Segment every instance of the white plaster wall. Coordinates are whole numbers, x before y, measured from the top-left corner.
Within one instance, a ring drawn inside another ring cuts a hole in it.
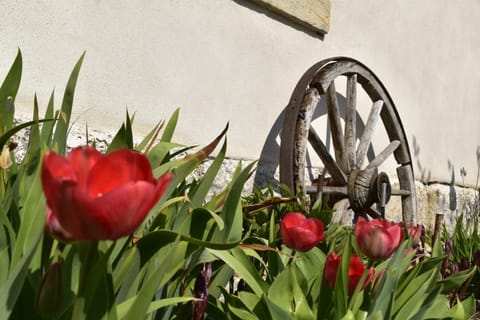
[[[0,75],[4,75],[14,58],[18,47],[23,51],[24,73],[16,107],[22,112],[30,112],[34,92],[38,94],[40,105],[45,107],[52,89],[56,88],[56,101],[59,108],[65,83],[71,70],[83,51],[87,52],[79,79],[74,105],[79,125],[87,122],[90,128],[116,130],[124,118],[126,108],[136,113],[134,130],[139,136],[148,131],[158,120],[167,118],[177,107],[181,107],[181,117],[175,140],[189,144],[207,144],[230,120],[229,143],[229,157],[258,159],[267,136],[285,105],[298,79],[309,66],[324,58],[340,55],[351,56],[365,63],[381,78],[395,101],[409,139],[412,152],[417,155],[416,177],[434,181],[451,182],[453,165],[456,182],[460,184],[459,169],[464,166],[467,171],[466,184],[475,185],[478,166],[476,153],[480,135],[480,4],[479,0],[452,1],[442,0],[396,0],[332,1],[330,31],[323,40],[265,14],[263,10],[245,0],[80,1],[3,1],[0,23]]]

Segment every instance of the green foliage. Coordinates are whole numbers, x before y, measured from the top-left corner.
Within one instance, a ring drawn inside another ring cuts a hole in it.
[[[479,212],[475,212],[467,220],[463,214],[457,218],[453,232],[449,233],[446,226],[444,224],[442,235],[444,240],[444,253],[447,257],[444,261],[442,265],[441,273],[444,280],[442,280],[446,288],[444,293],[449,293],[450,297],[450,301],[452,305],[456,304],[458,300],[463,300],[473,295],[477,301],[480,299],[480,272],[477,270],[480,265],[480,236],[478,228],[479,218]]]
[[[13,126],[13,102],[20,83],[22,62],[20,51],[0,90],[0,102],[6,107],[1,109],[1,145],[6,144],[15,133],[27,127],[31,127],[30,144],[22,161],[15,163],[7,170],[1,169],[2,204],[0,218],[0,267],[0,311],[3,317],[35,318],[40,315],[35,313],[46,308],[33,308],[35,293],[40,286],[43,274],[50,265],[58,261],[64,261],[61,265],[66,294],[62,296],[58,311],[50,313],[57,318],[110,318],[137,318],[138,314],[153,315],[166,318],[182,309],[188,309],[187,303],[197,299],[192,295],[194,281],[199,264],[203,262],[205,249],[223,250],[235,247],[241,241],[242,215],[240,203],[242,187],[252,170],[253,164],[238,169],[238,173],[221,194],[207,198],[209,190],[218,172],[226,152],[226,141],[206,174],[198,180],[189,179],[190,174],[215,148],[224,137],[225,131],[205,148],[185,158],[178,156],[191,148],[171,142],[180,112],[176,110],[161,134],[162,123],[156,126],[138,146],[133,145],[132,117],[127,113],[126,120],[110,143],[107,153],[123,147],[145,151],[157,177],[170,170],[174,175],[174,181],[133,238],[93,243],[64,244],[51,239],[44,231],[46,206],[40,182],[40,165],[43,152],[51,148],[65,154],[75,87],[84,55],[79,59],[68,81],[60,112],[54,112],[53,93],[50,99],[43,119],[39,119],[37,98],[34,99],[33,121]],[[30,305],[32,308],[20,308],[19,305]]]
[[[209,192],[226,156],[226,128],[206,146],[197,150],[172,141],[179,118],[179,109],[175,110],[169,120],[159,122],[138,145],[134,145],[133,126],[134,118],[126,111],[126,119],[107,148],[107,152],[127,148],[142,152],[147,156],[156,178],[170,171],[174,175],[171,184],[134,234],[114,241],[62,243],[54,239],[44,231],[46,206],[41,186],[41,162],[44,153],[49,149],[65,154],[75,89],[84,55],[80,57],[68,80],[60,110],[56,112],[53,92],[41,119],[36,95],[34,99],[32,121],[17,125],[13,122],[15,97],[20,85],[22,61],[20,50],[0,89],[0,146],[9,145],[14,134],[27,127],[31,128],[28,148],[22,160],[14,161],[8,169],[0,168],[0,313],[3,318],[20,319],[48,318],[53,319],[322,319],[466,319],[476,311],[473,295],[450,306],[450,294],[464,287],[478,273],[476,267],[440,278],[444,262],[439,241],[431,254],[420,261],[414,261],[411,240],[405,241],[393,256],[385,261],[370,261],[367,265],[375,268],[376,278],[363,289],[360,284],[350,296],[348,292],[349,256],[358,253],[351,227],[331,224],[332,210],[319,201],[312,204],[301,194],[292,194],[282,186],[285,197],[279,197],[272,188],[256,189],[246,197],[242,196],[244,185],[254,169],[255,163],[238,166],[228,184],[217,195]],[[282,244],[279,225],[284,214],[293,211],[321,219],[327,226],[327,239],[307,252],[295,252]],[[479,237],[458,227],[451,241],[460,243],[449,256],[448,261],[458,263],[460,257],[474,258],[480,242]],[[343,255],[337,275],[335,288],[330,288],[324,278],[324,267],[327,256],[331,251]],[[193,178],[192,173],[209,156],[213,161],[201,177]],[[212,272],[207,281],[201,271],[205,265],[211,265]],[[194,310],[202,302],[208,302],[204,314],[196,314]],[[204,300],[200,293],[206,293],[208,300]],[[218,155],[210,157],[215,149]],[[366,280],[366,272],[360,282]]]

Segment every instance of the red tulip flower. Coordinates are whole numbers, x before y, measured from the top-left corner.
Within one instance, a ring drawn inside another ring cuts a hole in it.
[[[398,223],[392,223],[382,219],[374,219],[368,222],[364,217],[359,217],[355,227],[355,235],[358,247],[369,258],[376,260],[382,260],[390,257],[400,244],[403,239],[403,226]]]
[[[348,295],[352,295],[366,269],[366,267],[363,263],[362,259],[356,254],[351,254],[350,261],[348,273]],[[329,287],[333,289],[335,285],[338,270],[341,260],[341,256],[337,256],[334,252],[331,252],[326,259],[324,270],[324,277]],[[374,275],[374,270],[372,266],[369,270],[362,287],[363,290],[372,280]]]
[[[307,251],[311,249],[321,241],[324,237],[324,226],[322,221],[316,218],[306,218],[302,213],[296,212],[291,212],[286,214],[282,219],[280,229],[283,242],[289,248],[300,251]]]
[[[423,229],[423,225],[419,224],[418,223],[415,227],[412,223],[408,223],[406,226],[408,234],[408,235],[412,237],[413,241],[413,245],[415,245],[419,243],[422,233]]]
[[[107,155],[103,155],[92,147],[86,146],[76,148],[65,158],[51,151],[45,153],[42,168],[42,184],[47,202],[47,230],[56,238],[67,241],[78,240],[99,240],[116,239],[132,233],[140,224],[165,191],[172,177],[169,173],[157,179],[153,177],[151,168],[147,158],[142,154],[126,149],[113,152]]]

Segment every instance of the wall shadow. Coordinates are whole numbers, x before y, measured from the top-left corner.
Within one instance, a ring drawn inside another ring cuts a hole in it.
[[[254,183],[257,187],[262,188],[269,186],[278,191],[279,179],[280,139],[280,135],[283,125],[286,107],[285,107],[277,118],[268,134],[261,152],[258,162]],[[312,122],[319,118],[327,116],[327,111],[326,100],[322,97],[315,109]],[[330,129],[327,124],[327,128],[316,128],[326,147],[333,152],[333,148],[330,136]],[[340,113],[344,119],[346,104],[346,98],[342,95],[337,93],[337,99]],[[365,124],[359,114],[357,114],[356,128],[357,132],[364,132]],[[375,152],[371,144],[366,155],[369,160],[374,159]],[[315,173],[307,168],[307,173],[312,181],[316,177]],[[312,165],[312,156],[307,152],[307,166]]]
[[[444,219],[447,225],[454,226],[457,218],[460,214],[464,214],[466,221],[471,218],[473,214],[480,214],[480,191],[479,187],[480,171],[480,147],[478,145],[475,153],[476,159],[476,172],[470,173],[463,167],[459,168],[454,162],[448,159],[446,165],[449,177],[449,181],[437,181],[431,177],[431,172],[420,160],[421,147],[419,145],[417,138],[414,136],[412,137],[413,155],[415,159],[414,169],[417,173],[416,178],[425,185],[441,184],[448,188],[448,192],[442,193],[441,189],[437,188],[435,197],[436,203],[433,208],[439,213],[445,213]],[[465,179],[469,173],[476,175],[475,195],[474,198],[470,198],[470,194],[465,191]]]
[[[415,160],[415,166],[414,171],[418,172],[416,175],[415,175],[418,181],[419,180],[425,184],[429,182],[431,177],[431,171],[429,170],[421,163],[419,155],[421,150],[416,137],[414,134],[412,137],[412,145],[413,153]],[[418,177],[418,173],[421,175],[419,176]]]

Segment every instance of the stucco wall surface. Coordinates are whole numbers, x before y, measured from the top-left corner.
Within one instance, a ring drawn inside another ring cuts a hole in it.
[[[158,120],[167,118],[177,107],[181,107],[181,117],[175,140],[189,144],[206,144],[230,121],[228,140],[230,157],[252,159],[260,157],[267,136],[278,129],[279,117],[298,79],[315,62],[331,56],[351,56],[365,63],[382,79],[394,100],[406,131],[415,160],[416,179],[426,181],[455,182],[475,186],[479,164],[480,125],[480,1],[414,0],[396,0],[332,1],[329,33],[323,38],[309,33],[246,0],[228,0],[190,1],[180,0],[145,1],[29,1],[21,0],[13,2],[2,1],[2,17],[0,21],[0,75],[4,75],[13,61],[18,47],[23,51],[24,69],[21,89],[16,101],[18,111],[28,114],[32,107],[33,96],[36,91],[41,106],[45,107],[54,88],[58,108],[69,73],[84,50],[86,54],[78,82],[74,105],[78,124],[88,123],[90,129],[116,130],[125,117],[125,109],[136,113],[134,128],[137,135],[145,134]],[[279,153],[275,146],[270,146],[265,161],[275,161]],[[461,180],[458,170],[464,166],[468,175]]]

